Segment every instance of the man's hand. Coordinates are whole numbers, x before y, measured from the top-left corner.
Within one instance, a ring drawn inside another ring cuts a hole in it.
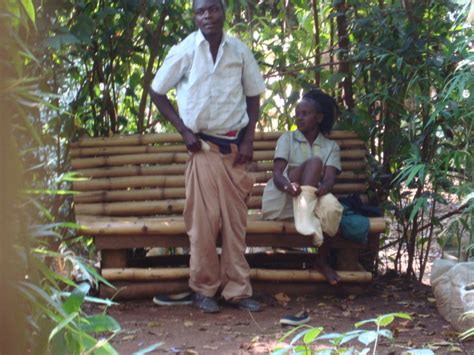
[[[234,161],[234,166],[240,164],[244,164],[252,161],[253,157],[253,142],[243,140],[239,146],[239,150],[237,155]]]
[[[182,136],[185,144],[187,148],[191,153],[195,153],[201,150],[201,142],[191,130],[187,129],[182,133]]]

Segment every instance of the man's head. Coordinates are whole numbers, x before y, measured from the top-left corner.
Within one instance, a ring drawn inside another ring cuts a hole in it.
[[[224,6],[222,0],[193,0],[193,11],[195,22],[197,26],[201,31],[205,37],[218,35],[222,34],[223,30],[224,20],[225,15]]]

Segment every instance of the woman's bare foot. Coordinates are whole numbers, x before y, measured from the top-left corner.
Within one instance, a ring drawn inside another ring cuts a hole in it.
[[[341,280],[339,276],[335,270],[331,268],[329,264],[320,256],[316,258],[315,266],[323,275],[329,283],[330,284],[334,286],[338,284]]]

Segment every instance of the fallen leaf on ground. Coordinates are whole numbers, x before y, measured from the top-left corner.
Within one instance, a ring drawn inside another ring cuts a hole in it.
[[[436,341],[430,344],[437,346],[452,346],[456,345],[454,343],[443,340],[441,340],[437,341],[439,340]]]
[[[459,333],[453,330],[448,330],[450,331],[442,331],[441,334],[442,335],[446,338],[452,337],[451,338],[457,337]]]
[[[399,301],[401,302],[396,302],[396,303],[401,305],[405,307],[407,307],[411,304],[410,303],[409,301]]]
[[[418,314],[418,317],[423,318],[428,318],[432,316],[429,314]]]
[[[283,293],[279,293],[274,295],[273,296],[277,302],[281,305],[286,306],[291,299],[287,294]]]
[[[209,350],[217,350],[218,348],[218,346],[204,345],[203,348]]]
[[[128,335],[124,337],[121,339],[124,341],[134,340],[136,336],[134,335]]]

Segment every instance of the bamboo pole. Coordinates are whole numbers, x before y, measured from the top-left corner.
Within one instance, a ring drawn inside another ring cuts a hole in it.
[[[101,147],[71,148],[70,155],[73,158],[97,156],[133,154],[154,153],[171,153],[175,152],[184,153],[188,151],[184,144],[165,144],[160,146],[142,145]],[[341,149],[356,148],[365,149],[365,142],[359,139],[341,139],[336,141]],[[253,146],[255,151],[264,150],[274,150],[276,146],[276,141],[255,141]]]
[[[175,199],[185,199],[185,188],[179,187],[174,188],[153,188],[141,189],[119,190],[101,190],[84,192],[80,192],[74,196],[74,200],[75,204],[95,203],[106,202],[142,201]],[[264,185],[255,184],[252,189],[251,196],[262,196],[264,189]],[[344,195],[344,193],[335,192],[335,196],[339,197]],[[360,195],[361,197],[365,196],[365,203],[367,203],[367,195]]]
[[[174,214],[183,213],[185,202],[184,198],[179,199],[151,200],[151,196],[147,197],[145,193],[148,190],[138,190],[138,195],[145,201],[133,201],[129,200],[113,202],[108,202],[84,203],[86,202],[78,203],[77,198],[75,201],[75,213],[83,215],[102,215],[119,216],[169,214]],[[252,195],[247,199],[246,204],[249,209],[260,209],[262,205],[262,188],[256,188],[255,192],[261,195]],[[365,184],[343,184],[336,185],[335,192],[355,192],[359,191],[358,186],[366,188]],[[173,193],[177,194],[180,192],[177,188],[173,188]],[[167,189],[152,189],[159,190],[158,195]],[[131,191],[126,191],[128,198],[131,194]],[[179,194],[184,195],[184,187]]]
[[[94,178],[107,177],[141,176],[152,175],[178,175],[185,174],[186,164],[173,164],[171,165],[141,166],[135,165],[124,166],[106,167],[86,169],[80,169],[74,171],[81,176]],[[352,160],[342,161],[341,165],[343,173],[347,171],[354,170],[360,171],[365,169],[367,164],[365,159],[361,159],[359,160]],[[250,172],[272,171],[273,163],[272,161],[263,162],[253,162],[250,166]]]
[[[81,226],[81,231],[86,234],[91,235],[172,235],[178,234],[182,235],[186,233],[183,217],[164,217],[164,216],[153,218],[123,217],[117,218],[77,215],[75,216],[77,221]],[[249,219],[246,230],[247,234],[269,234],[292,235],[298,235],[293,222],[255,220]],[[385,230],[386,222],[383,217],[371,217],[369,220],[369,233],[374,234],[381,233]]]
[[[127,146],[96,147],[80,148],[71,148],[70,156],[74,158],[95,156],[116,155],[134,154],[153,153],[172,153],[176,152],[183,153],[189,152],[184,144],[165,144],[158,146],[147,145]],[[253,147],[255,151],[262,150],[274,150],[276,145],[276,141],[255,141]],[[353,142],[352,145],[360,147],[364,147],[363,141],[355,139],[353,140],[344,140],[340,142]]]
[[[185,190],[184,185],[176,187],[141,188],[131,189],[101,190],[103,189],[80,191],[74,197],[74,203],[116,202],[125,201],[134,201],[157,200],[170,199],[185,198]],[[339,194],[347,192],[356,192],[358,188],[362,193],[366,188],[365,182],[356,185],[352,182],[356,180],[361,181],[365,180],[365,174],[355,174],[351,172],[344,172],[336,178],[336,183],[334,193]],[[263,195],[264,185],[254,184],[251,194],[253,196],[259,196]],[[84,184],[73,184],[75,187],[84,188]],[[260,179],[272,177],[269,173]],[[346,187],[347,181],[352,184]]]
[[[109,190],[117,190],[130,188],[145,188],[149,187],[156,188],[173,188],[180,187],[184,188],[185,184],[185,176],[173,176],[142,176],[111,178],[104,178],[82,181],[73,181],[73,191],[86,191]],[[334,186],[333,193],[363,192],[367,190],[367,184],[365,183],[339,183]],[[256,179],[256,183],[265,183],[271,178],[272,174],[269,172],[262,172],[258,173],[253,173]]]
[[[142,154],[135,154],[119,155],[85,158],[71,159],[71,165],[73,169],[81,169],[105,166],[114,166],[132,164],[161,164],[184,163],[188,160],[188,153],[157,153],[149,154],[146,153]]]
[[[180,214],[184,211],[185,201],[184,199],[172,199],[174,200],[152,201],[126,202],[100,203],[75,204],[75,214],[86,215],[126,216],[133,216],[173,214]],[[261,197],[249,197],[246,202],[248,208],[261,208]]]
[[[166,165],[144,166],[133,165],[125,166],[108,167],[85,169],[79,169],[75,172],[81,176],[94,178],[107,177],[141,176],[152,175],[178,175],[185,174],[186,164],[175,164],[171,165]]]
[[[104,178],[81,181],[74,181],[72,184],[74,192],[75,191],[113,190],[132,188],[155,187],[184,187],[185,183],[185,178],[183,175],[179,176],[173,175],[164,176],[142,176],[122,177]],[[255,177],[256,182],[263,183],[268,181],[271,177],[271,172],[258,172],[256,173],[250,173]]]
[[[150,134],[136,135],[118,135],[110,137],[100,137],[92,138],[88,137],[82,138],[71,144],[71,148],[84,147],[99,147],[112,146],[135,145],[167,143],[178,143],[182,142],[182,137],[177,133],[148,133]],[[335,130],[328,137],[332,139],[354,139],[358,138],[357,134],[351,131]],[[255,132],[255,141],[268,140],[276,140],[283,132],[280,131],[276,132]]]
[[[176,199],[185,198],[185,189],[178,187],[176,188],[155,188],[145,189],[123,190],[118,190],[110,191],[102,190],[86,192],[82,192],[74,195],[74,203],[86,203],[109,202],[132,201],[158,200],[169,199]]]
[[[101,273],[104,278],[111,282],[118,281],[169,281],[189,279],[189,268],[121,268],[108,268],[102,269]],[[258,281],[283,282],[287,281],[296,282],[327,282],[326,278],[319,272],[315,270],[281,270],[252,268],[250,271],[250,279]],[[337,273],[343,283],[367,283],[372,281],[372,273],[363,271],[337,271]]]
[[[106,166],[115,166],[131,164],[159,164],[186,163],[189,158],[189,153],[146,153],[144,154],[136,154],[118,155],[82,158],[71,159],[71,165],[73,169],[82,169]],[[348,150],[344,150],[340,152],[341,159],[361,159],[365,158],[367,151],[364,149],[352,149]],[[267,150],[263,151],[255,151],[253,155],[253,161],[269,160],[273,160],[274,154],[274,150]]]

